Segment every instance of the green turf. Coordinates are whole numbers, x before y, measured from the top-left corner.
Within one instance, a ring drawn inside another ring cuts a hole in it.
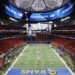
[[[64,65],[63,64],[58,57],[53,51],[52,47],[49,46],[51,45],[47,45],[43,44],[45,45],[41,44],[40,45],[36,44],[38,45],[29,45],[27,49],[25,50],[23,54],[20,58],[16,63],[14,66],[14,67],[19,68],[54,68],[52,67],[57,68],[64,68]]]

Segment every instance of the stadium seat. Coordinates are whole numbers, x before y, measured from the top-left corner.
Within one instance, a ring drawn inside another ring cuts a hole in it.
[[[57,47],[62,47],[63,46],[65,50],[69,51],[70,53],[75,55],[75,40],[71,39],[60,38],[56,39],[53,43],[52,41],[52,45],[56,46]]]
[[[2,69],[3,71],[4,67],[4,59],[2,58],[0,58],[0,69]]]

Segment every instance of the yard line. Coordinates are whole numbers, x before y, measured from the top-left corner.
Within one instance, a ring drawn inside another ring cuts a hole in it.
[[[64,65],[69,71],[72,75],[75,75],[66,63],[63,59],[64,58],[60,57],[58,53],[52,48],[53,51],[58,57]],[[51,46],[50,45],[50,47],[51,47]]]
[[[24,52],[25,51],[26,51],[29,46],[28,44],[25,48],[16,59],[6,72],[4,75],[7,75],[10,70],[12,69],[15,64],[23,54]]]

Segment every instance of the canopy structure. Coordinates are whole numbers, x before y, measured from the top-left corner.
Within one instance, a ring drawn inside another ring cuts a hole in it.
[[[7,1],[16,7],[24,10],[30,12],[45,12],[53,10],[58,8],[66,4],[69,0],[9,0]]]

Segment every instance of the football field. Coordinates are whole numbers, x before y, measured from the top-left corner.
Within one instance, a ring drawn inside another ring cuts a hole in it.
[[[62,61],[61,61],[59,57],[55,52],[53,48],[49,45],[43,44],[37,44],[33,45],[35,44],[29,44],[31,45],[27,45],[24,49],[23,51],[16,60],[13,64],[9,69],[7,72],[7,75],[72,75],[69,71],[65,66]]]

